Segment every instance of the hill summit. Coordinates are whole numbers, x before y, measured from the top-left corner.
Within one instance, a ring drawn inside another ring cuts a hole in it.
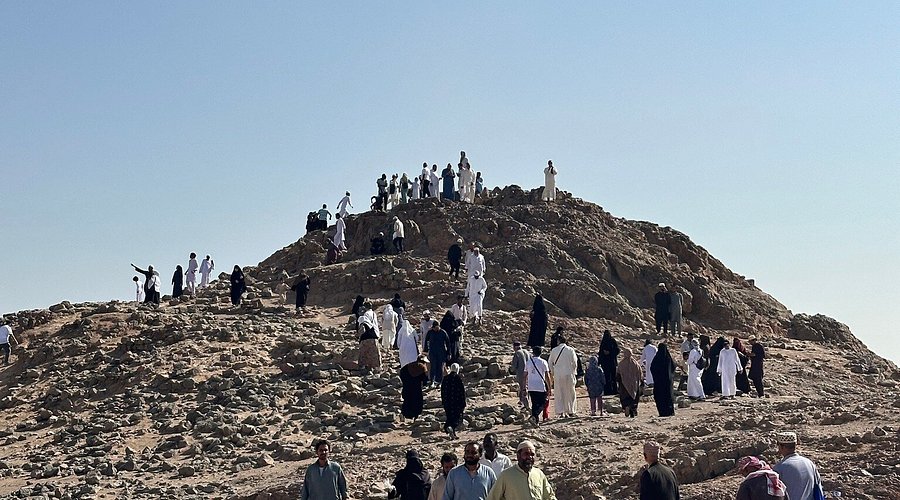
[[[518,440],[529,438],[538,444],[537,466],[546,472],[561,500],[634,498],[643,440],[656,439],[679,477],[684,499],[732,499],[741,479],[730,473],[740,455],[754,454],[775,462],[772,434],[779,429],[799,432],[802,452],[818,464],[828,491],[841,491],[844,498],[895,498],[900,488],[900,371],[867,349],[841,323],[821,315],[796,315],[675,229],[614,217],[598,206],[561,193],[556,203],[539,202],[537,192],[509,186],[472,205],[419,199],[385,213],[369,212],[347,217],[348,250],[337,264],[323,265],[328,231],[312,231],[246,271],[249,287],[241,307],[230,306],[226,273],[194,297],[168,298],[158,307],[123,302],[63,304],[4,316],[22,342],[0,380],[0,495],[12,498],[180,498],[295,499],[316,438],[333,441],[332,458],[344,466],[353,499],[385,498],[385,483],[402,464],[405,450],[414,447],[431,471],[445,450],[462,455],[462,444],[492,431],[500,436],[501,452],[511,455]],[[621,345],[638,352],[648,337],[677,349],[682,338],[655,336],[651,297],[659,282],[679,287],[685,297],[686,330],[712,336],[761,337],[768,350],[766,390],[771,397],[691,402],[679,391],[675,417],[660,418],[646,396],[635,419],[626,419],[616,398],[604,398],[605,418],[589,418],[581,398],[578,418],[553,419],[534,429],[517,406],[515,379],[507,374],[512,340],[525,340],[534,293],[541,292],[550,305],[551,325],[564,324],[583,358],[596,352],[601,330],[610,329]],[[399,419],[400,391],[396,351],[384,350],[384,371],[359,370],[357,333],[348,324],[351,299],[363,294],[380,307],[399,292],[415,324],[425,310],[443,313],[464,285],[447,277],[446,252],[458,238],[479,244],[487,260],[484,326],[466,331],[462,368],[469,401],[458,441],[441,432],[440,390],[426,393],[425,413],[413,423]],[[406,223],[406,253],[369,256],[369,240],[381,231],[388,235],[394,215]],[[302,269],[311,276],[310,308],[297,315],[282,294]]]

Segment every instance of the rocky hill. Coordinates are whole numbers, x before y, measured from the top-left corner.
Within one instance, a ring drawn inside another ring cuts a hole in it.
[[[325,231],[308,234],[247,271],[251,285],[242,308],[228,304],[227,280],[219,279],[194,298],[167,300],[158,308],[118,302],[71,304],[7,315],[23,345],[0,375],[0,495],[12,498],[296,498],[303,469],[312,459],[311,441],[324,436],[335,441],[333,455],[347,470],[353,499],[384,498],[383,481],[402,465],[403,451],[414,446],[431,466],[445,449],[461,453],[463,441],[481,438],[488,429],[500,435],[504,451],[526,436],[539,443],[538,461],[563,499],[633,498],[643,439],[660,440],[683,485],[683,498],[731,499],[740,480],[730,472],[738,456],[751,453],[775,460],[771,437],[776,428],[799,431],[802,450],[819,464],[828,491],[840,490],[845,498],[900,498],[900,371],[864,347],[844,325],[824,316],[796,315],[674,229],[614,217],[597,206],[565,195],[555,204],[539,203],[535,194],[511,185],[476,206],[419,200],[385,214],[356,214],[347,219],[349,252],[337,264],[323,266]],[[580,419],[555,419],[536,429],[523,425],[524,417],[516,408],[514,381],[505,374],[511,340],[525,337],[533,294],[539,290],[551,304],[551,324],[566,324],[582,354],[595,352],[601,329],[609,328],[625,347],[639,348],[652,328],[652,294],[658,282],[678,284],[685,292],[687,329],[711,335],[761,336],[769,351],[767,399],[748,398],[691,404],[682,397],[675,417],[656,418],[652,402],[642,404],[638,419],[625,420],[617,401],[606,397],[607,418],[589,418],[580,399]],[[423,310],[444,311],[463,284],[446,278],[446,248],[459,237],[480,244],[489,264],[486,324],[466,337],[463,373],[471,399],[460,441],[451,441],[439,429],[443,416],[437,392],[426,394],[426,413],[414,423],[399,420],[400,387],[394,351],[384,351],[386,371],[374,375],[356,368],[356,334],[346,327],[350,302],[359,293],[381,305],[399,291],[416,319]],[[394,214],[406,222],[406,254],[368,257],[369,239],[387,227]],[[302,268],[312,276],[311,309],[297,316],[280,295]]]

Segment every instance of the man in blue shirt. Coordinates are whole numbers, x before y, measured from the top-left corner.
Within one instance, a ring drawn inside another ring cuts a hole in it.
[[[328,441],[324,439],[316,443],[315,450],[318,459],[307,468],[301,492],[301,500],[348,500],[346,479],[339,464],[328,460],[330,448]]]
[[[464,464],[452,469],[447,477],[443,500],[485,500],[496,481],[496,476],[490,468],[480,463],[483,449],[479,442],[470,442],[465,446],[464,455]]]
[[[791,500],[815,500],[824,499],[820,475],[812,461],[796,452],[798,440],[795,432],[782,432],[776,436],[778,452],[784,458],[772,468],[778,473],[787,490],[788,496]]]

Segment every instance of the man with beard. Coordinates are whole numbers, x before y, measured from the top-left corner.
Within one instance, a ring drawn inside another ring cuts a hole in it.
[[[534,466],[536,451],[534,444],[527,440],[519,444],[516,451],[517,465],[504,470],[491,492],[487,500],[557,500],[552,488],[544,473]]]
[[[453,453],[447,452],[442,455],[441,460],[441,469],[432,483],[430,492],[427,500],[442,500],[444,495],[447,476],[451,470],[457,466],[458,461],[457,456]]]
[[[317,460],[307,468],[301,491],[301,500],[348,500],[346,479],[340,465],[328,459],[330,448],[329,442],[324,439],[315,444]]]
[[[508,457],[497,450],[498,440],[498,435],[492,432],[485,435],[483,442],[484,452],[484,456],[481,460],[482,464],[490,467],[497,477],[506,469],[512,467],[512,462]]]
[[[447,478],[443,500],[486,500],[488,493],[495,485],[496,477],[491,468],[480,463],[482,448],[478,442],[470,442],[465,446],[464,455],[464,464],[451,470]]]

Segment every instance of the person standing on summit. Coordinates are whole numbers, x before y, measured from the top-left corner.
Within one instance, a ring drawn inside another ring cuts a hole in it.
[[[343,217],[345,217],[350,213],[347,211],[347,207],[353,208],[351,201],[351,196],[349,191],[347,191],[344,196],[339,202],[337,206],[338,213]]]
[[[144,287],[144,303],[152,303],[159,304],[160,300],[160,290],[161,284],[158,272],[154,270],[152,265],[148,266],[147,270],[140,269],[132,263],[131,265],[135,271],[145,276]]]
[[[452,201],[454,200],[454,179],[456,175],[453,171],[452,166],[449,162],[441,174],[443,182],[442,198]]]
[[[440,178],[438,172],[438,165],[434,164],[430,173],[429,180],[431,188],[431,196],[434,198],[439,198],[439,186]]]
[[[404,252],[404,246],[403,244],[405,235],[404,226],[402,222],[397,215],[393,219],[393,231],[392,240],[394,248],[397,253],[401,253]]]
[[[552,160],[548,160],[548,166],[544,169],[545,179],[545,183],[541,198],[543,201],[556,201],[556,185],[555,181],[557,173],[556,169],[553,165]]]
[[[668,335],[668,325],[670,317],[671,296],[666,289],[666,285],[663,283],[659,283],[657,292],[654,296],[655,304],[655,316],[656,330],[657,336],[662,329],[664,335]]]
[[[214,263],[210,255],[206,255],[205,259],[201,262],[199,272],[200,270],[201,277],[200,288],[209,286],[209,277],[211,273],[215,268]]]
[[[185,275],[187,284],[186,288],[189,295],[194,296],[196,292],[196,275],[198,268],[198,264],[196,258],[196,253],[192,252],[190,254],[190,258],[187,269],[185,272]]]

